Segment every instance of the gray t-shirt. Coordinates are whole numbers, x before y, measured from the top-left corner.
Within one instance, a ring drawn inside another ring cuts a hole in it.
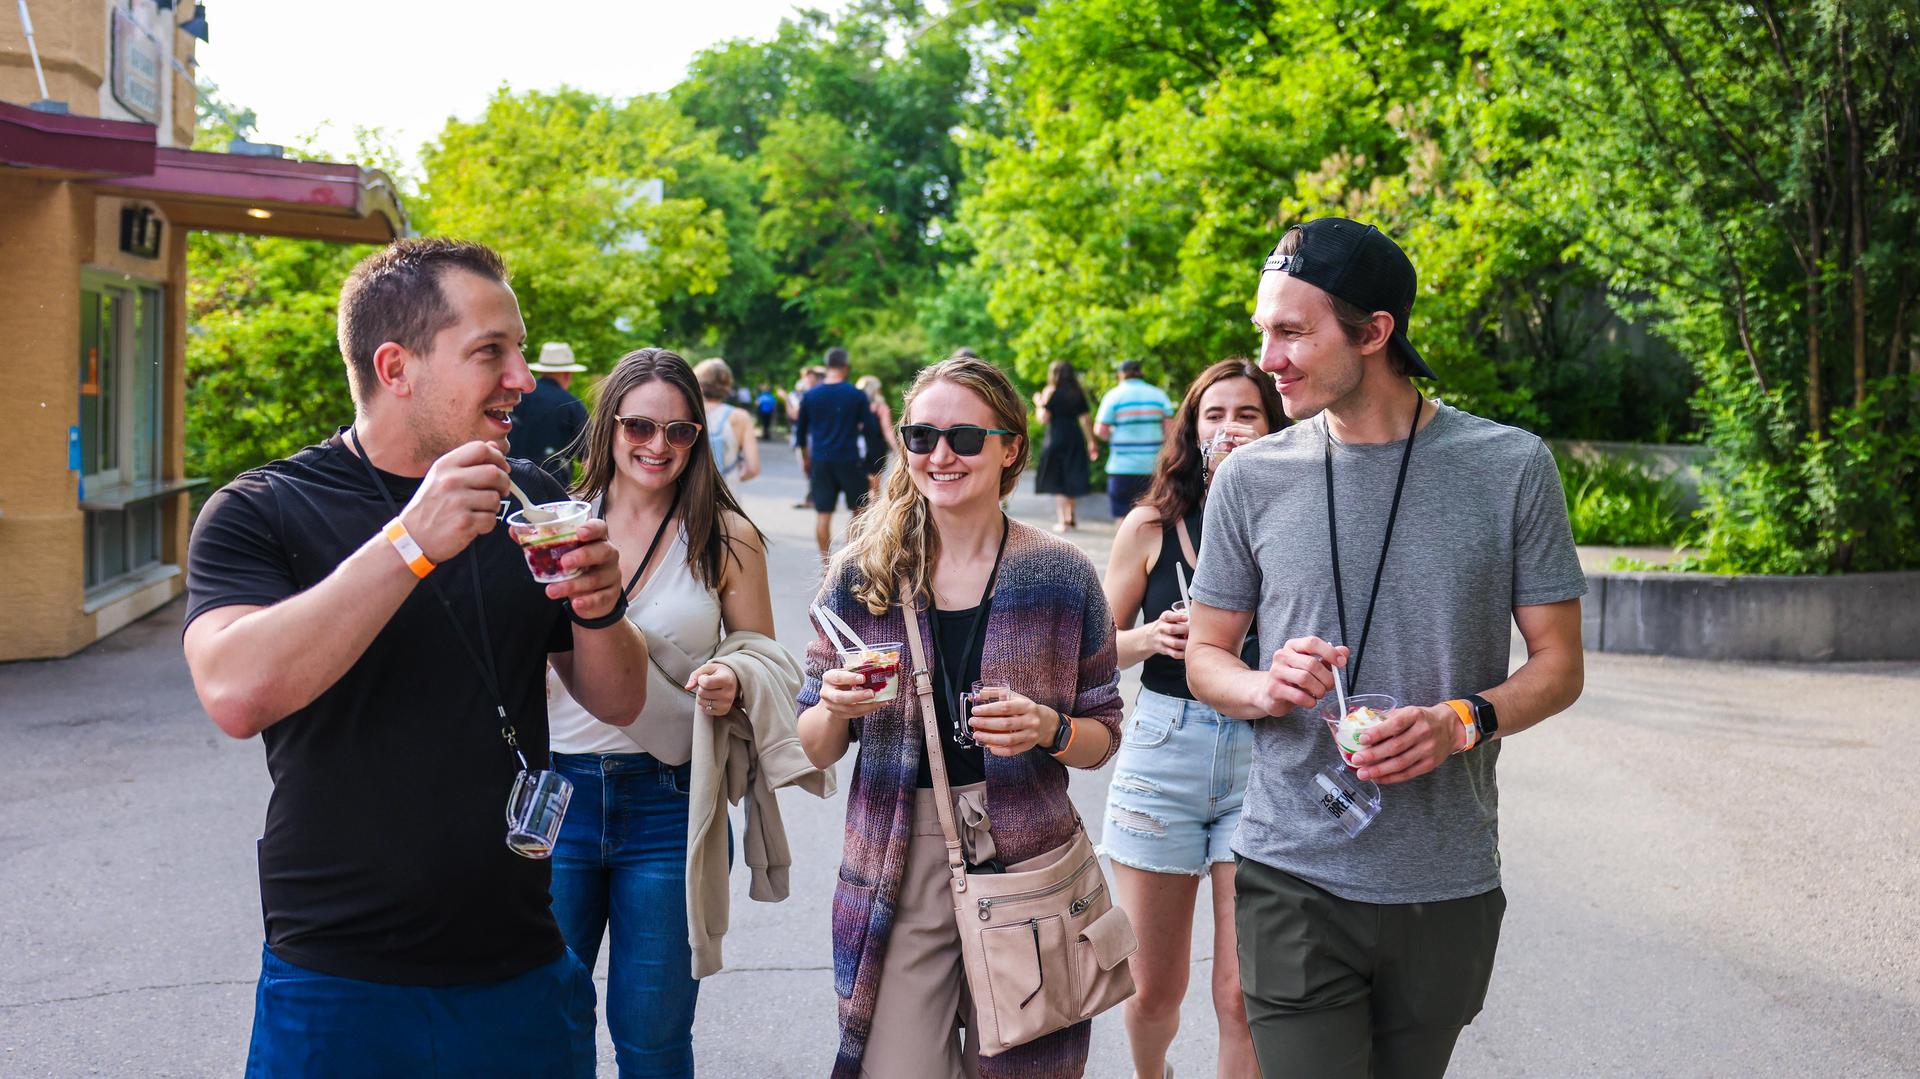
[[[1443,405],[1417,436],[1357,684],[1348,692],[1388,692],[1407,705],[1433,705],[1498,685],[1508,676],[1512,608],[1580,597],[1588,588],[1574,548],[1558,474],[1545,443],[1530,434]],[[1324,414],[1235,450],[1214,480],[1207,502],[1202,553],[1190,590],[1197,603],[1255,614],[1265,670],[1282,641],[1311,634],[1350,647],[1358,643],[1405,444],[1333,445],[1339,547],[1350,642],[1342,639],[1330,567],[1324,460],[1327,438]],[[1254,721],[1254,760],[1233,850],[1247,858],[1284,870],[1344,898],[1371,903],[1431,902],[1481,894],[1499,885],[1496,767],[1498,740],[1449,759],[1430,774],[1384,787],[1381,813],[1370,827],[1351,839],[1308,792],[1313,772],[1342,765],[1327,725],[1312,712],[1298,710]]]

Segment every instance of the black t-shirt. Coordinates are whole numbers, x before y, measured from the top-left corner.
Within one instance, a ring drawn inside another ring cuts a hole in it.
[[[975,681],[980,679],[986,623],[990,616],[991,597],[977,607],[951,611],[934,609],[930,615],[938,644],[929,658],[937,673],[933,680],[936,724],[940,736],[949,784],[956,787],[985,781],[984,749],[977,745],[962,747],[954,741],[953,704],[959,694],[967,692]],[[934,786],[930,764],[923,748],[918,766],[917,787],[930,789]],[[978,613],[981,628],[963,657],[942,653],[942,649],[957,650],[967,644],[967,635]]]
[[[503,741],[490,692],[429,583],[437,583],[475,648],[481,647],[471,564],[478,558],[486,622],[504,702],[531,768],[546,767],[548,752],[544,665],[548,653],[572,649],[571,624],[561,603],[547,599],[504,527],[496,527],[417,586],[354,665],[311,704],[266,729],[262,737],[274,787],[257,853],[267,944],[278,957],[295,965],[337,976],[394,984],[442,985],[505,980],[558,958],[564,945],[549,907],[550,866],[512,854],[505,844],[505,803],[519,764]],[[393,517],[360,461],[337,434],[329,441],[240,476],[209,499],[195,525],[189,549],[187,622],[216,607],[274,604],[319,583]],[[511,475],[531,496],[544,500],[564,497],[550,476],[527,460],[514,460]],[[404,507],[421,481],[382,473],[396,504]]]

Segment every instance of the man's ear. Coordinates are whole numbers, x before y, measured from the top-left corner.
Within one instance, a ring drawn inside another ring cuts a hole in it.
[[[412,395],[408,368],[414,357],[403,346],[395,342],[387,341],[378,346],[373,356],[373,369],[376,379],[385,390],[400,398]]]
[[[1372,312],[1371,321],[1358,342],[1358,350],[1363,356],[1385,351],[1395,325],[1394,315],[1385,311]]]

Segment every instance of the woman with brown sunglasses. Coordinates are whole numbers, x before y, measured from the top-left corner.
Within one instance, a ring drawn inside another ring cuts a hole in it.
[[[548,679],[553,766],[576,786],[552,861],[553,910],[567,944],[591,969],[605,934],[610,940],[606,1017],[622,1076],[692,1076],[692,1029],[699,977],[719,967],[719,928],[724,926],[729,852],[722,774],[735,746],[752,745],[758,782],[748,832],[781,827],[771,788],[797,782],[820,794],[830,793],[830,777],[815,770],[794,743],[791,702],[802,681],[797,659],[776,643],[763,536],[742,511],[713,460],[699,384],[685,359],[663,348],[630,352],[598,386],[585,437],[585,466],[574,497],[594,503],[619,554],[629,613],[654,648],[646,705],[630,728],[602,724],[576,706],[556,679]],[[747,744],[724,734],[739,711],[755,735]]]

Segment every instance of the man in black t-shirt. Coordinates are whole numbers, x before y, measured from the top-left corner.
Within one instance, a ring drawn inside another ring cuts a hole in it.
[[[499,521],[511,477],[539,502],[564,498],[559,485],[531,462],[504,457],[513,406],[533,385],[522,350],[526,332],[499,256],[477,244],[423,238],[396,242],[357,265],[341,292],[339,335],[357,418],[326,441],[242,475],[206,503],[189,547],[185,653],[199,697],[217,726],[234,738],[261,734],[274,787],[258,855],[266,939],[247,1075],[593,1075],[593,990],[589,973],[565,948],[548,906],[549,865],[518,856],[506,847],[504,809],[517,771],[548,766],[544,671],[549,658],[580,703],[608,723],[629,724],[645,703],[645,640],[623,617],[617,556],[600,520],[586,522],[562,565],[581,574],[543,587]]]

